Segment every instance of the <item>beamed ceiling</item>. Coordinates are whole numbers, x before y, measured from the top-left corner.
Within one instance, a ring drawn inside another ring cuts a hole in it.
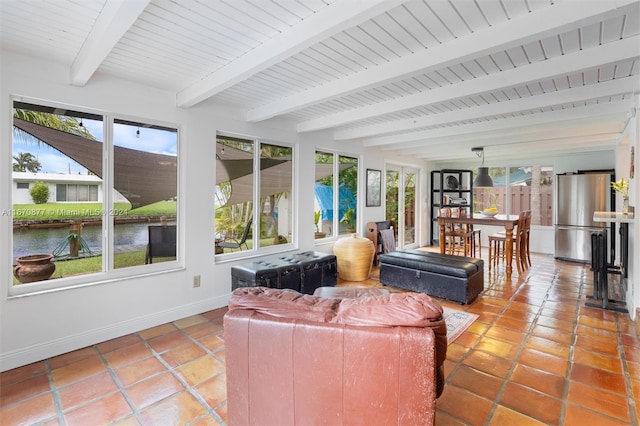
[[[366,146],[426,160],[445,161],[475,158],[470,147],[484,146],[486,155],[494,160],[543,154],[551,156],[579,152],[611,150],[632,114],[639,90],[640,56],[640,1],[623,0],[152,0],[0,0],[0,37],[2,49],[68,65],[70,85],[83,86],[100,73],[175,92],[176,105],[185,109],[205,101],[225,104],[244,111],[247,121],[260,122],[277,116],[295,121],[300,134],[327,129],[337,141],[360,141]]]

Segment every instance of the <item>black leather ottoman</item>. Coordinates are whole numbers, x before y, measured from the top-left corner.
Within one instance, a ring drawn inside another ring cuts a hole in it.
[[[484,263],[481,259],[422,251],[405,249],[380,255],[380,283],[408,290],[426,293],[431,296],[452,300],[462,304],[468,303],[484,290]]]

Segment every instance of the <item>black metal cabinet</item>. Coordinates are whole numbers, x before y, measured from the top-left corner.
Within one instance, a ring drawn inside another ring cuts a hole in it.
[[[438,244],[439,234],[439,230],[437,220],[439,213],[439,209],[443,207],[465,207],[469,213],[473,213],[473,173],[471,170],[449,169],[431,171],[431,179],[430,186],[431,190],[430,227],[430,245]]]

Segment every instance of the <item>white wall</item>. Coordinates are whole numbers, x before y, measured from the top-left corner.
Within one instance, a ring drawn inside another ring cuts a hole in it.
[[[12,270],[11,253],[5,236],[0,244],[0,272],[2,287],[0,291],[0,371],[5,370],[183,317],[226,306],[231,289],[230,268],[239,261],[216,262],[214,258],[214,205],[214,185],[206,183],[215,181],[215,135],[218,130],[291,144],[296,147],[298,177],[294,205],[299,213],[293,220],[299,228],[297,250],[332,251],[332,244],[315,247],[313,215],[314,190],[314,174],[303,171],[314,170],[314,155],[316,147],[336,150],[363,158],[364,151],[359,144],[336,143],[322,133],[298,134],[292,123],[277,119],[258,124],[245,123],[239,110],[206,102],[189,109],[175,108],[175,94],[96,74],[84,88],[68,85],[69,68],[52,63],[37,62],[30,58],[3,53],[0,69],[0,137],[4,142],[0,146],[0,158],[11,159],[12,119],[12,96],[22,96],[30,101],[39,99],[101,112],[115,112],[145,121],[161,121],[178,125],[181,133],[179,196],[185,205],[181,214],[184,267],[165,273],[115,280],[85,287],[15,298],[8,298]],[[0,173],[4,187],[0,192],[0,211],[11,211],[11,161],[1,161]],[[384,218],[383,208],[364,208],[364,202],[359,210],[363,212],[359,228],[361,234],[367,221]],[[372,168],[384,169],[384,157],[375,151],[360,163],[361,170]],[[11,217],[3,215],[0,220],[3,235],[11,235]],[[201,275],[201,288],[192,288],[193,275]]]

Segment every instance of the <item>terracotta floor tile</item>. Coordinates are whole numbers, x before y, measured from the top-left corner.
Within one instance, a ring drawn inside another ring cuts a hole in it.
[[[114,392],[119,391],[109,372],[104,372],[86,379],[58,389],[60,403],[63,410],[68,410],[79,405],[86,403],[86,401],[98,398]]]
[[[573,312],[559,311],[545,306],[540,312],[540,315],[544,317],[561,320],[564,321],[571,322],[575,321],[575,315]]]
[[[204,346],[213,353],[223,348],[224,344],[223,340],[217,335],[211,335],[206,337],[198,339],[198,342]]]
[[[628,423],[595,412],[573,404],[567,404],[565,415],[565,426],[587,426],[585,419],[589,419],[589,424],[600,426],[628,426]]]
[[[215,413],[219,416],[224,423],[224,424],[228,424],[228,418],[227,405],[226,400],[225,402],[221,404],[214,409]]]
[[[168,323],[140,331],[138,334],[141,338],[145,340],[149,340],[156,337],[171,333],[177,330],[175,326],[170,323]]]
[[[630,377],[635,379],[640,380],[640,363],[631,362],[627,362],[628,374],[629,372]]]
[[[583,315],[579,315],[578,320],[578,324],[587,326],[604,330],[616,332],[617,329],[614,321],[609,321]]]
[[[533,349],[525,348],[522,352],[518,360],[520,363],[560,376],[565,376],[568,370],[569,363],[568,360]]]
[[[34,424],[57,416],[57,410],[54,401],[53,393],[49,392],[0,409],[0,425],[23,425]]]
[[[166,424],[167,425],[183,425],[188,424],[195,419],[207,413],[207,409],[190,394],[185,391],[165,399],[160,402],[149,407],[141,412],[140,416],[145,424],[154,425]]]
[[[489,326],[487,324],[476,321],[470,325],[466,332],[470,332],[475,334],[477,335],[481,335],[485,333]]]
[[[167,371],[167,369],[159,360],[154,357],[150,357],[127,365],[116,370],[115,373],[123,387],[128,387],[135,383],[153,376]]]
[[[456,418],[461,420],[470,425],[483,425],[485,420],[488,416],[492,406],[493,402],[466,390],[455,386],[445,386],[443,393],[436,402],[437,408]]]
[[[622,361],[618,358],[605,355],[586,349],[579,347],[574,347],[573,362],[576,363],[590,366],[617,374],[623,374]]]
[[[115,369],[152,356],[153,355],[150,349],[143,343],[135,343],[135,344],[112,351],[104,355],[105,358],[110,366]]]
[[[569,347],[565,345],[561,345],[554,341],[535,336],[531,336],[526,343],[527,348],[541,351],[564,359],[568,359],[569,355]]]
[[[188,344],[172,349],[166,352],[161,355],[162,359],[169,365],[172,367],[175,367],[192,361],[205,355],[207,353],[197,345],[193,343],[188,343]]]
[[[509,379],[511,381],[536,390],[556,398],[562,398],[567,382],[564,377],[560,376],[541,370],[522,364],[518,364]]]
[[[576,333],[579,336],[592,337],[590,338],[601,340],[608,342],[617,341],[617,334],[615,331],[605,330],[581,324],[577,326]]]
[[[466,331],[454,341],[458,344],[466,347],[469,348],[475,345],[481,337],[479,334],[477,334],[467,331]]]
[[[78,362],[86,358],[95,357],[98,353],[96,347],[88,347],[81,349],[77,350],[54,357],[49,360],[49,367],[53,370]]]
[[[542,422],[550,424],[559,424],[562,407],[562,400],[550,396],[530,389],[513,382],[508,382],[500,403],[505,406],[536,419]]]
[[[630,412],[626,396],[623,396],[601,390],[597,388],[573,381],[570,381],[569,390],[567,401],[594,411],[603,415],[610,417],[629,423],[630,421]]]
[[[182,331],[194,339],[198,339],[215,334],[221,333],[224,329],[220,326],[210,321],[208,321],[203,323],[194,325],[183,329]]]
[[[526,334],[513,330],[496,326],[489,328],[484,336],[518,345],[521,345],[526,337]]]
[[[194,387],[194,390],[205,400],[209,407],[214,408],[226,401],[226,374],[219,374],[204,382]]]
[[[486,373],[464,365],[463,365],[458,369],[457,369],[453,376],[448,378],[448,383],[468,390],[478,395],[491,400],[495,400],[498,393],[502,387],[504,380]]]
[[[57,387],[61,387],[77,381],[83,380],[89,377],[106,371],[106,366],[101,358],[94,349],[94,354],[88,357],[82,359],[72,364],[68,364],[63,367],[51,371],[54,382]]]
[[[617,342],[605,341],[585,336],[578,335],[575,342],[576,347],[580,347],[584,349],[594,351],[604,355],[613,356],[618,356],[618,347]]]
[[[505,328],[512,329],[512,330],[524,333],[528,332],[531,326],[530,322],[523,321],[508,317],[503,315],[496,320],[495,325]]]
[[[101,343],[96,346],[99,351],[104,354],[110,352],[114,350],[133,345],[140,342],[140,337],[136,334],[131,334],[124,336]]]
[[[199,315],[195,315],[177,320],[172,323],[179,329],[184,329],[196,325],[209,322],[207,318],[203,316],[198,314]]]
[[[0,386],[0,407],[4,407],[9,406],[23,400],[31,399],[35,396],[52,390],[51,387],[48,376],[44,374],[41,374],[36,376],[28,378],[19,382],[8,384]]]
[[[228,311],[228,307],[226,306],[214,310],[203,313],[202,315],[209,320],[212,320],[217,319],[222,320],[224,314]]]
[[[498,405],[490,421],[489,425],[500,426],[514,425],[523,426],[543,426],[546,424],[502,405]]]
[[[626,347],[624,348],[625,356],[626,360],[632,362],[640,363],[640,349],[633,347]]]
[[[435,423],[436,425],[447,426],[465,426],[464,422],[451,416],[451,415],[447,413],[442,410],[436,409]]]
[[[176,331],[151,339],[147,341],[149,345],[152,349],[158,353],[162,353],[168,350],[185,344],[190,343],[190,340],[179,331]]]
[[[211,356],[204,356],[194,361],[176,368],[176,372],[191,386],[201,383],[221,373],[225,372],[225,365],[213,357]]]
[[[64,413],[64,418],[67,426],[72,426],[76,425],[80,426],[110,424],[122,419],[130,415],[132,411],[122,394],[118,392],[100,399],[78,408]]]
[[[519,350],[519,346],[511,343],[499,340],[493,339],[489,337],[485,337],[475,346],[474,350],[478,350],[509,360],[513,360],[517,355]]]
[[[571,370],[570,377],[571,380],[623,395],[626,395],[626,385],[624,376],[622,375],[599,369],[587,365],[574,363]]]
[[[5,386],[25,380],[46,373],[46,368],[45,361],[41,361],[39,362],[33,363],[20,367],[16,368],[0,373],[0,387]]]
[[[164,373],[150,378],[144,381],[137,383],[126,389],[126,392],[137,409],[142,409],[167,397],[184,390],[184,386],[170,373]]]
[[[545,326],[538,323],[534,327],[532,331],[532,335],[546,339],[566,345],[571,345],[573,341],[573,333]]]
[[[463,360],[464,364],[495,376],[503,378],[506,378],[512,365],[511,361],[494,356],[488,353],[476,350],[472,350],[470,354]]]

